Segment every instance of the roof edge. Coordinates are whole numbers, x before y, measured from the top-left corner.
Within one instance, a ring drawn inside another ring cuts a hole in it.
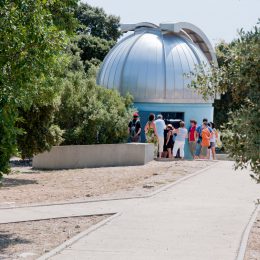
[[[139,28],[141,27],[154,28],[159,28],[159,26],[155,24],[147,22],[140,22],[142,23],[130,24],[121,24],[120,27],[122,32],[124,33],[130,31],[134,31]]]
[[[130,31],[134,31],[141,27],[148,28],[158,29],[162,31],[172,32],[178,34],[183,34],[187,36],[200,48],[207,58],[209,62],[213,65],[217,66],[217,59],[215,54],[214,49],[210,42],[208,38],[203,31],[196,26],[192,24],[187,22],[169,23],[160,23],[160,25],[159,26],[153,23],[147,22],[140,22],[142,23],[130,24],[121,24],[120,27],[122,32],[124,33]]]
[[[217,60],[213,47],[210,42],[208,38],[203,31],[196,26],[190,23],[186,22],[180,22],[176,23],[161,23],[160,26],[161,30],[170,31],[175,33],[179,33],[183,32],[187,34],[190,37],[194,43],[198,45],[205,55],[211,64],[218,66],[217,65]]]

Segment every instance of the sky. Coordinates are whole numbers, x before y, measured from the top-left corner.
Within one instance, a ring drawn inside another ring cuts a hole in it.
[[[228,42],[237,37],[237,30],[243,28],[246,30],[250,30],[257,22],[260,17],[260,0],[158,0],[131,0],[127,1],[121,0],[82,0],[82,2],[86,2],[94,6],[102,7],[108,14],[119,15],[121,19],[121,23],[127,23],[150,22],[157,24],[164,22],[189,22],[199,27],[207,36],[213,45],[214,45],[221,40]]]

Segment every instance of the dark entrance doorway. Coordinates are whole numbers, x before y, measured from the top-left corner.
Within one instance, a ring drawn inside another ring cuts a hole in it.
[[[165,121],[166,120],[179,120],[184,121],[184,112],[163,112],[161,113]]]
[[[184,112],[163,112],[161,113],[163,117],[166,124],[170,124],[175,128],[179,128],[180,126],[180,122],[183,121],[184,121]],[[178,151],[175,158],[180,158],[180,152],[178,149]],[[167,136],[167,132],[165,129],[165,137]],[[176,136],[176,134],[173,135]]]

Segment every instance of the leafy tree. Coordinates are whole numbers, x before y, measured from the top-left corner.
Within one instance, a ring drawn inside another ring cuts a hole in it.
[[[0,108],[0,179],[1,181],[2,173],[8,173],[9,171],[9,160],[12,154],[16,152],[15,146],[16,142],[15,140],[16,136],[19,132],[17,128],[14,127],[14,120],[15,122],[17,116],[16,112],[11,105],[7,105],[6,101],[2,99],[1,101]]]
[[[245,104],[241,105],[239,109],[229,113],[229,122],[224,125],[224,138],[225,146],[230,156],[236,160],[237,168],[245,168],[249,163],[253,171],[251,177],[255,179],[260,184],[260,121],[259,116],[260,110],[260,106],[248,100]]]
[[[70,145],[71,144],[85,144],[108,143],[118,143],[126,140],[127,134],[127,126],[132,113],[132,97],[128,95],[125,97],[121,97],[117,91],[109,90],[96,85],[95,81],[96,69],[93,65],[86,76],[84,71],[69,72],[66,79],[64,79],[63,88],[59,110],[56,115],[56,122],[64,132],[63,136],[64,140],[62,144]]]
[[[54,25],[49,7],[52,6],[54,11],[54,3],[60,4],[59,11],[63,1],[29,0],[20,0],[16,1],[8,0],[4,0],[0,2],[0,124],[1,128],[0,143],[0,173],[8,172],[9,166],[9,159],[16,148],[16,135],[21,132],[15,125],[18,119],[18,109],[30,109],[34,103],[41,104],[53,102],[59,89],[56,85],[50,84],[56,76],[57,72],[67,61],[60,56],[64,50],[67,43],[65,31],[61,31],[58,27]]]
[[[260,51],[260,29],[258,24],[253,30],[246,32],[241,29],[239,38],[235,40],[227,46],[226,51],[222,53],[223,64],[218,68],[213,68],[210,74],[206,75],[200,69],[196,72],[197,80],[191,84],[195,88],[206,97],[214,95],[216,91],[222,93],[229,90],[232,100],[232,104],[230,108],[228,121],[224,126],[224,140],[225,148],[231,157],[235,159],[237,167],[243,168],[250,165],[253,172],[252,176],[260,183],[260,119],[259,115],[260,109],[260,86],[260,59],[259,55]]]
[[[81,60],[84,61],[86,73],[92,63],[93,64],[101,63],[111,48],[113,47],[114,43],[113,41],[108,41],[104,39],[97,37],[89,35],[82,35],[78,37],[77,38],[77,44],[81,51],[80,54]]]
[[[115,16],[106,14],[103,8],[94,7],[86,3],[81,3],[78,7],[76,11],[76,16],[79,21],[81,25],[77,30],[79,34],[90,35],[104,39],[108,41],[116,41],[121,35],[119,30],[120,22],[120,18]]]
[[[239,108],[240,106],[240,101],[234,99],[232,95],[233,89],[231,86],[227,85],[227,88],[224,93],[221,94],[221,98],[214,101],[214,121],[217,126],[220,126],[228,122],[228,114],[230,110],[235,110]],[[220,43],[216,45],[216,54],[218,62],[219,67],[222,67],[227,66],[230,61],[230,54],[232,43],[229,44],[223,41],[220,42]]]
[[[92,64],[99,65],[103,60],[106,55],[109,51],[115,44],[118,39],[121,35],[119,28],[120,24],[120,18],[112,15],[107,15],[103,9],[97,7],[93,7],[86,3],[81,3],[76,10],[76,16],[80,24],[77,30],[78,37],[74,41],[81,50],[80,55],[81,59],[84,63],[86,73]]]
[[[62,141],[62,132],[59,126],[53,124],[54,119],[54,115],[58,108],[58,105],[54,100],[53,103],[43,104],[40,105],[34,104],[28,109],[25,110],[21,108],[17,111],[22,116],[16,125],[18,129],[22,129],[22,133],[17,135],[17,143],[18,149],[23,159],[28,158],[32,158],[36,154],[43,152],[47,150],[50,150],[53,145],[59,145]]]
[[[78,21],[75,13],[78,6],[78,0],[65,0],[67,1],[58,0],[52,1],[54,0],[46,0],[48,1],[43,1],[43,2],[52,15],[52,19],[53,23],[57,28],[59,30],[64,30],[71,36],[73,36],[75,32],[75,29],[78,25]]]

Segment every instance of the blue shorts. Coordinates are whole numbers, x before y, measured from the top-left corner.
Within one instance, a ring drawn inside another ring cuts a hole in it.
[[[201,143],[196,143],[195,156],[200,156],[201,150]]]

